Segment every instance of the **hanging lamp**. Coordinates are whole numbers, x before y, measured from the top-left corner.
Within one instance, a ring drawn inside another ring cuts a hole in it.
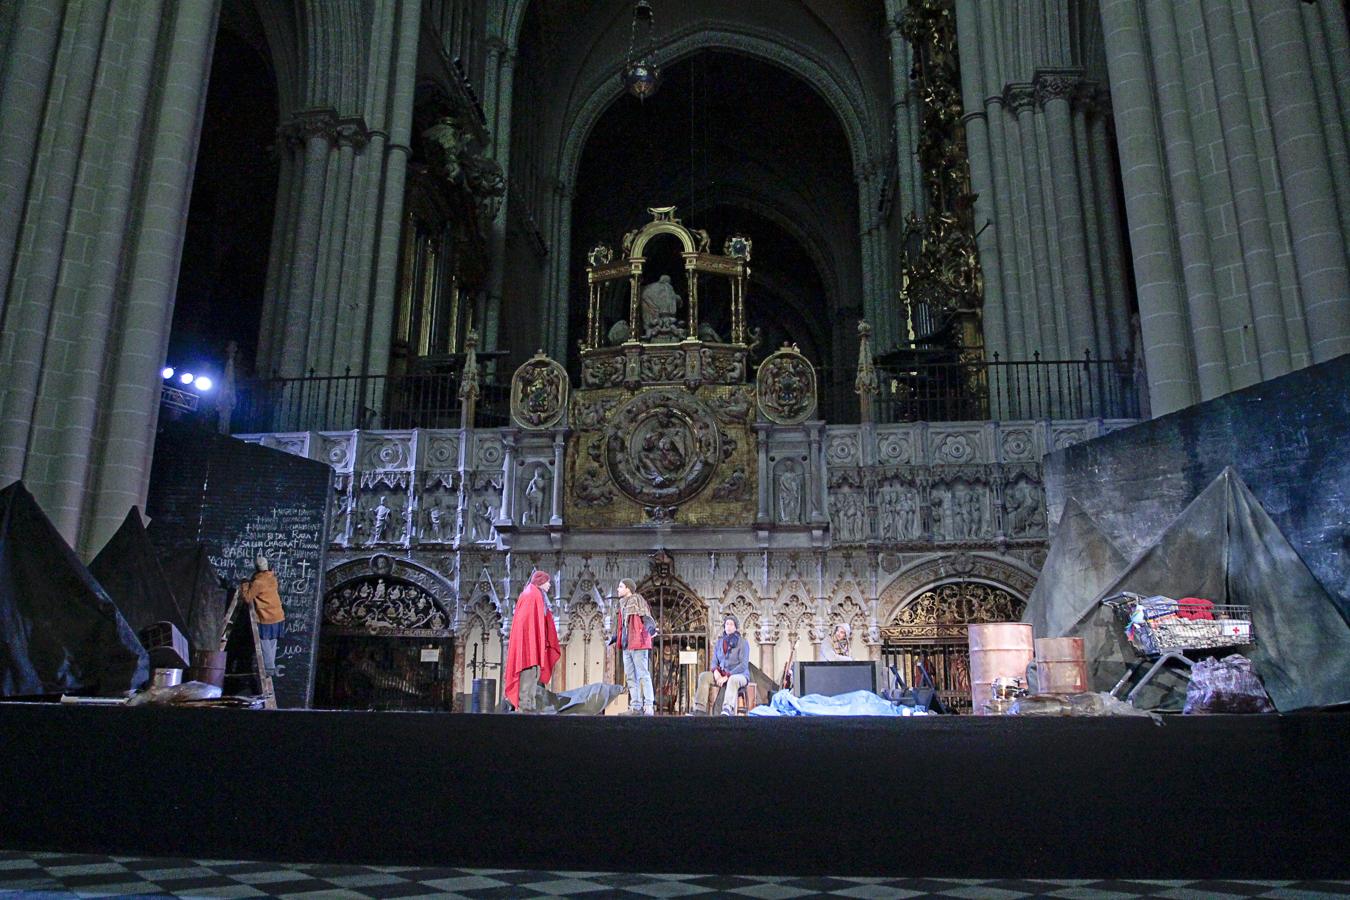
[[[654,8],[651,0],[636,0],[630,31],[630,42],[621,74],[621,79],[627,92],[641,101],[653,95],[659,86],[661,73],[659,68],[652,63],[655,46],[655,21]],[[639,41],[639,29],[645,32]]]

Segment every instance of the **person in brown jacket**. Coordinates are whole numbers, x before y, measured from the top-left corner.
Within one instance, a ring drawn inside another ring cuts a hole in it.
[[[255,574],[248,580],[241,583],[240,588],[245,601],[254,605],[259,620],[259,632],[265,667],[269,676],[275,677],[277,640],[284,630],[285,615],[279,593],[276,575],[270,569],[267,559],[260,555],[255,560]]]

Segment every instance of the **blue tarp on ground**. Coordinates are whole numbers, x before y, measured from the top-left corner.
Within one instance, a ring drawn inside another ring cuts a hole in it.
[[[748,714],[758,716],[897,716],[928,715],[911,707],[896,706],[872,692],[861,690],[835,696],[812,694],[796,697],[791,691],[781,690],[774,693],[770,703],[750,710]]]

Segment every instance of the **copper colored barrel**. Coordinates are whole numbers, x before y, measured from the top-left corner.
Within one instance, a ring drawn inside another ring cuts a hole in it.
[[[188,674],[189,679],[220,687],[222,687],[225,672],[226,656],[225,651],[194,650],[192,654],[192,667]]]
[[[1038,693],[1065,694],[1080,693],[1089,690],[1085,663],[1083,638],[1075,637],[1039,638],[1034,641],[1036,689]]]
[[[1033,633],[1031,624],[1019,623],[989,623],[968,625],[973,712],[978,715],[988,714],[985,708],[991,699],[991,685],[995,679],[1001,677],[1025,679],[1026,669],[1033,659]]]

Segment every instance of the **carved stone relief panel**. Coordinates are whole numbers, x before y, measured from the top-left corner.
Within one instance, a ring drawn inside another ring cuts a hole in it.
[[[504,451],[500,433],[494,432],[487,433],[475,432],[474,439],[473,468],[483,470],[498,468],[502,466]]]
[[[837,428],[829,428],[826,443],[826,463],[831,466],[856,466],[861,464],[859,436],[856,430],[845,430]]]
[[[864,542],[867,538],[867,511],[865,494],[860,490],[850,489],[830,493],[830,511],[831,532],[834,544],[847,544]]]
[[[320,435],[320,459],[328,463],[337,473],[350,473],[355,465],[357,432],[345,432],[343,433],[328,433]]]
[[[520,366],[513,375],[511,386],[511,413],[514,421],[521,427],[527,429],[545,429],[553,426],[561,419],[566,408],[569,389],[567,373],[560,364],[549,358],[540,351],[535,357]]]
[[[410,537],[412,508],[410,497],[411,474],[407,472],[383,471],[365,471],[360,473],[354,513],[355,522],[351,532],[350,544],[360,546],[407,545]]]
[[[983,539],[991,535],[991,507],[989,489],[984,483],[958,478],[935,483],[930,490],[930,511],[934,539],[941,541],[966,541]]]
[[[466,539],[473,543],[494,544],[497,536],[494,524],[497,519],[501,504],[503,479],[500,472],[480,472],[473,475],[471,479],[471,487],[468,499],[468,523],[466,527]]]
[[[929,462],[933,465],[965,465],[989,462],[989,455],[984,445],[984,427],[934,427],[929,430]]]
[[[422,430],[417,432],[417,441],[421,456],[421,467],[432,470],[443,470],[457,468],[459,463],[459,435],[456,431]]]
[[[902,542],[918,540],[922,534],[920,491],[914,483],[898,478],[889,478],[880,483],[877,494],[877,538],[884,542]]]
[[[422,485],[419,505],[420,509],[419,521],[417,525],[417,539],[420,544],[451,544],[456,536],[456,511],[458,506],[459,486],[459,474],[453,470],[427,471],[421,475]]]
[[[312,440],[315,436],[308,432],[300,432],[296,433],[280,433],[263,435],[260,442],[263,445],[289,454],[308,458]]]
[[[1050,440],[1052,450],[1057,451],[1087,440],[1092,436],[1086,424],[1064,425],[1055,424],[1051,428]]]
[[[1017,473],[1004,487],[1004,528],[1008,537],[1015,538],[1043,536],[1046,532],[1046,523],[1044,509],[1044,488],[1027,473]]]
[[[1000,455],[1000,461],[1005,463],[1024,462],[1038,462],[1041,457],[1035,432],[1032,427],[1009,427],[1001,430],[999,434]]]
[[[795,424],[807,420],[816,410],[816,371],[795,346],[787,346],[768,357],[757,370],[757,399],[761,414],[768,420],[777,424]]]
[[[378,432],[364,431],[359,434],[358,450],[360,470],[364,472],[385,471],[405,471],[411,469],[414,461],[412,435],[406,432]]]
[[[907,465],[915,462],[915,449],[917,445],[918,435],[914,426],[892,426],[877,433],[877,463],[884,466],[895,465]]]

